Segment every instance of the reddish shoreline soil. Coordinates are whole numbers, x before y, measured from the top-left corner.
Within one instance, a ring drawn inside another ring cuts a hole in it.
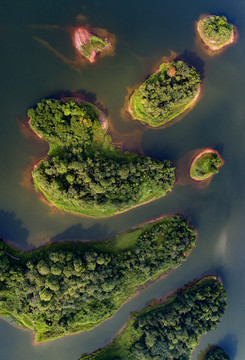
[[[81,27],[76,27],[73,32],[72,38],[75,49],[76,49],[80,56],[84,57],[81,52],[81,46],[89,43],[89,40],[92,35],[95,35],[103,39],[105,37],[98,34],[97,35],[92,33],[88,28],[84,26],[79,26]],[[95,50],[92,50],[89,58],[86,58],[90,63],[94,63],[98,54]],[[107,47],[100,52],[103,53],[107,51],[112,49],[112,45],[110,40]]]
[[[124,114],[126,113],[127,114],[129,119],[131,120],[135,120],[142,126],[140,127],[149,128],[155,130],[162,129],[172,125],[178,122],[191,111],[196,104],[200,99],[202,94],[202,84],[199,85],[198,90],[198,91],[195,97],[191,102],[188,108],[171,120],[164,124],[160,126],[156,127],[151,126],[147,123],[143,123],[143,121],[139,119],[133,118],[131,111],[130,101],[134,91],[137,88],[146,80],[144,78],[144,80],[133,87],[131,87],[127,88],[128,93],[125,97],[125,101],[123,106],[120,111],[122,117],[125,118]],[[153,72],[151,72],[151,74],[156,73],[158,73],[159,69],[160,66],[163,62],[167,64],[175,60],[175,58],[179,55],[173,52],[169,57],[163,57],[162,60],[156,68],[155,66]]]
[[[222,161],[220,165],[216,167],[218,168],[222,167],[224,165],[224,161],[221,156],[216,150],[209,148],[208,148],[199,152],[193,159],[190,165],[189,169],[189,173],[190,175],[190,170],[191,168],[194,164],[202,155],[210,153],[215,153],[219,158],[220,156],[221,161]],[[199,179],[198,177],[191,177],[192,180],[197,181],[204,181],[209,179],[213,177],[214,174],[210,174],[207,178],[203,179]]]
[[[217,46],[213,45],[213,46],[205,41],[202,37],[200,31],[200,23],[202,20],[211,15],[206,14],[205,15],[201,15],[199,19],[195,23],[195,27],[197,36],[203,46],[203,48],[207,54],[211,56],[222,53],[227,47],[231,45],[236,43],[238,39],[239,35],[237,28],[232,24],[233,26],[233,30],[231,39],[226,42],[221,48],[217,48]]]

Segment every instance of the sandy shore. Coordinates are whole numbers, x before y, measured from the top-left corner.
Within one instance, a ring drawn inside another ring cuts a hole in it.
[[[221,160],[222,161],[220,165],[216,167],[218,168],[222,167],[224,165],[224,161],[219,153],[215,150],[210,148],[206,148],[201,151],[195,156],[191,162],[189,169],[189,173],[190,175],[190,171],[195,162],[202,156],[205,154],[212,153],[216,154]],[[192,180],[197,181],[204,181],[213,177],[214,174],[210,174],[207,178],[203,179],[199,179],[198,177],[191,177]]]

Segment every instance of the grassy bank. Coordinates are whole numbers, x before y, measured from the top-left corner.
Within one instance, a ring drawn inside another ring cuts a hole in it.
[[[129,102],[129,111],[133,119],[138,120],[153,127],[158,127],[170,121],[193,105],[197,98],[200,91],[200,76],[194,68],[188,66],[184,61],[171,61],[171,62],[161,64],[158,71],[151,75],[144,83],[134,90]]]
[[[113,315],[120,307],[126,301],[142,286],[181,264],[196,244],[196,230],[190,226],[186,220],[177,214],[154,221],[121,234],[112,239],[95,242],[73,242],[57,243],[26,253],[20,251],[0,242],[0,315],[12,323],[34,331],[36,342],[47,341],[68,334],[76,333],[93,328]]]
[[[90,355],[83,355],[80,359],[87,360],[125,360],[123,359],[131,360],[140,359],[144,360],[157,359],[191,359],[191,355],[194,349],[197,345],[201,336],[211,330],[216,328],[225,309],[226,305],[226,294],[220,282],[216,279],[211,277],[207,277],[189,287],[184,291],[179,292],[164,303],[146,307],[140,312],[133,315],[122,332],[118,335],[112,343],[103,349],[99,349]]]
[[[211,149],[208,149],[204,150],[195,157],[192,162],[190,168],[190,177],[195,180],[199,181],[208,179],[210,177],[219,172],[219,168],[223,165],[223,160],[217,151]]]
[[[199,35],[205,46],[207,46],[210,50],[215,51],[221,50],[224,47],[230,44],[234,41],[234,29],[233,25],[228,23],[226,17],[224,16],[208,15],[210,16],[203,17],[198,21],[197,26],[197,31]]]
[[[48,201],[60,209],[92,217],[108,217],[125,211],[163,196],[172,189],[175,179],[174,169],[169,161],[160,161],[128,152],[121,152],[119,148],[112,145],[110,137],[106,135],[107,125],[104,115],[95,107],[88,103],[78,103],[71,99],[65,101],[51,100],[44,100],[37,104],[37,108],[28,110],[31,128],[40,136],[49,143],[50,148],[48,156],[37,164],[32,173],[36,189],[42,192]]]

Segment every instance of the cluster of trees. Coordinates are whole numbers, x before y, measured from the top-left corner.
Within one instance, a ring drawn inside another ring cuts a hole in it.
[[[197,346],[200,336],[214,329],[215,329],[225,311],[226,303],[226,294],[221,284],[217,279],[207,278],[197,283],[181,293],[170,299],[167,303],[149,307],[132,317],[125,329],[109,346],[90,355],[85,355],[80,359],[87,360],[125,360],[123,359],[132,360],[138,359],[143,360],[158,360],[162,359],[175,360],[190,360],[193,349]]]
[[[218,346],[214,347],[216,348],[212,348],[207,354],[206,353],[205,360],[230,360],[230,358],[222,348]]]
[[[81,52],[84,57],[88,58],[90,57],[93,50],[97,53],[103,51],[109,44],[108,39],[103,40],[99,37],[94,35],[91,35],[87,44],[82,44],[81,48]]]
[[[210,176],[219,172],[219,167],[220,167],[222,163],[222,159],[215,153],[206,153],[208,154],[204,154],[199,158],[198,158],[192,166],[190,170],[190,173],[191,177],[196,177],[202,179],[204,179]]]
[[[187,221],[179,215],[174,215],[151,223],[130,231],[130,243],[125,249],[113,249],[113,239],[107,247],[107,241],[91,243],[72,243],[54,244],[30,253],[21,253],[0,241],[0,315],[21,326],[27,327],[34,330],[36,341],[43,341],[64,335],[92,328],[111,316],[136,290],[139,286],[180,264],[195,245],[196,241],[196,230],[189,225]],[[123,244],[123,234],[121,235]]]
[[[200,75],[194,67],[189,67],[188,64],[182,61],[172,61],[166,64],[164,63],[160,66],[159,71],[153,74],[141,85],[133,93],[130,100],[131,112],[133,117],[149,124],[149,125],[157,127],[171,120],[185,110],[197,94],[200,83]]]
[[[42,160],[32,173],[36,188],[43,192],[48,200],[62,209],[96,217],[109,216],[139,204],[165,195],[172,187],[175,180],[174,169],[169,161],[161,161],[127,152],[122,153],[118,148],[112,146],[109,138],[101,128],[100,122],[94,106],[87,104],[77,104],[73,101],[61,102],[57,100],[44,100],[37,104],[37,108],[27,111],[31,119],[30,123],[33,130],[50,143],[49,157]]]
[[[228,23],[226,17],[224,16],[220,16],[212,15],[207,17],[206,17],[200,21],[200,27],[201,33],[208,42],[210,41],[214,44],[222,44],[230,39],[232,35],[233,29],[233,25]]]

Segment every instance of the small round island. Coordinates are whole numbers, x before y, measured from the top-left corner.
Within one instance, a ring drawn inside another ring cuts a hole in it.
[[[191,163],[190,168],[190,176],[193,180],[198,181],[202,181],[207,179],[211,177],[215,174],[219,172],[219,168],[224,164],[224,162],[220,155],[216,150],[210,149],[204,149],[195,156]]]
[[[197,22],[196,29],[198,34],[205,47],[213,52],[216,52],[221,50],[228,45],[233,43],[235,38],[235,28],[232,24],[228,23],[226,17],[224,16],[209,15],[204,17],[199,18],[201,19]]]

